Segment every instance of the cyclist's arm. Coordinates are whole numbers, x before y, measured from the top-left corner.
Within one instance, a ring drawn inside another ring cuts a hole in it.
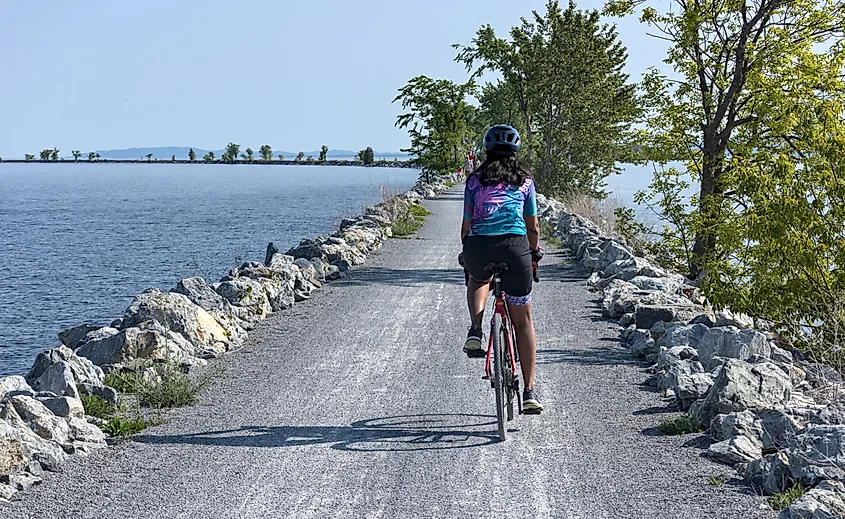
[[[523,213],[523,218],[525,222],[529,244],[530,248],[535,251],[539,249],[540,230],[536,198],[536,194],[533,179],[530,179],[530,185],[524,202]]]
[[[526,226],[528,239],[530,248],[535,251],[539,249],[540,230],[539,223],[539,218],[536,216],[523,216]]]
[[[474,191],[470,187],[470,182],[468,181],[465,187],[464,194],[464,208],[460,234],[462,244],[470,232],[470,228],[474,212]]]

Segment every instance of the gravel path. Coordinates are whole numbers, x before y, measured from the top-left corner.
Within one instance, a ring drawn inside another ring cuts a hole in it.
[[[542,280],[535,290],[535,316],[539,342],[538,389],[548,409],[543,415],[518,417],[506,443],[496,442],[494,394],[481,380],[482,361],[466,359],[460,351],[467,324],[462,275],[455,263],[461,204],[458,192],[425,203],[433,213],[415,240],[391,240],[362,267],[291,310],[274,315],[253,332],[245,349],[224,359],[225,373],[195,407],[171,411],[169,421],[118,447],[70,462],[63,474],[48,475],[43,486],[23,494],[23,500],[0,508],[0,517],[150,518],[403,517],[492,517],[746,519],[776,517],[760,499],[732,480],[720,487],[708,485],[709,477],[732,472],[701,457],[702,436],[662,437],[654,427],[669,414],[655,393],[644,387],[644,366],[630,358],[618,341],[617,327],[600,319],[597,295],[585,289],[587,273],[567,263],[564,253],[549,254],[540,269]]]

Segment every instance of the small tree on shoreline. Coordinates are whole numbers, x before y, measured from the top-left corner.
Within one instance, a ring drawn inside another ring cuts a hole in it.
[[[151,163],[151,160],[153,156],[153,154],[152,153],[148,153],[146,156],[146,157],[149,163],[150,161]]]
[[[327,159],[328,148],[326,145],[322,145],[318,160],[321,162],[325,162]]]
[[[279,162],[285,161],[284,160],[284,155],[280,153],[279,155],[278,153],[278,158]]]
[[[78,161],[81,154],[79,150],[73,150],[72,153],[75,162]]]
[[[303,157],[305,156],[304,152],[300,151],[294,160],[296,162],[301,162]]]
[[[25,161],[33,161],[35,158],[36,157],[32,154],[25,154]]]
[[[370,164],[374,162],[374,151],[372,147],[367,147],[366,149],[359,151],[357,159],[362,162],[366,165]]]
[[[272,161],[273,154],[271,146],[267,144],[263,144],[259,149],[259,153],[261,156],[263,161],[268,162]]]
[[[196,160],[196,154],[192,147],[191,149],[190,147],[188,155],[190,161],[192,161],[192,162]]]

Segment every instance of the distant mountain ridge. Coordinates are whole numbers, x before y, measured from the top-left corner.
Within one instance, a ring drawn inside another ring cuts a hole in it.
[[[95,151],[104,159],[142,159],[151,153],[156,159],[168,159],[175,155],[177,159],[183,159],[188,157],[190,147],[176,146],[165,146],[161,147],[133,148],[122,149],[104,150]],[[358,152],[349,150],[336,150],[328,149],[327,158],[349,158],[356,157]],[[401,152],[380,152],[376,151],[374,156],[385,158],[408,158],[409,154]],[[210,150],[193,147],[198,159],[200,159],[210,151],[214,153],[217,158],[221,157],[225,150]],[[277,158],[280,153],[284,155],[286,160],[293,160],[299,152],[273,150],[273,157]],[[312,156],[316,159],[321,151],[304,151],[304,157]],[[253,149],[255,157],[260,157],[258,146]],[[240,153],[244,153],[247,146],[241,146]]]

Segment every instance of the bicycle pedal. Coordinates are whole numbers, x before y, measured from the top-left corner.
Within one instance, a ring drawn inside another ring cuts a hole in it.
[[[539,409],[523,409],[520,414],[533,415],[540,415],[543,411]]]

